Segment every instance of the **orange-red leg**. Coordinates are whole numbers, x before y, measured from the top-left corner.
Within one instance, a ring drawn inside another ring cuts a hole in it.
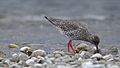
[[[72,46],[72,40],[69,40],[68,45],[68,52],[70,52],[70,47],[75,55],[75,53],[76,53],[74,48]]]
[[[70,52],[70,45],[72,44],[72,40],[69,40],[68,45],[68,52]]]

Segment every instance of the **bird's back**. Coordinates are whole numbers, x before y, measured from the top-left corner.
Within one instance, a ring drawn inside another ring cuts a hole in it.
[[[65,34],[66,35],[70,38],[73,39],[75,39],[78,40],[76,39],[80,40],[78,39],[84,40],[86,36],[88,36],[90,34],[87,29],[87,28],[83,26],[80,22],[81,21],[70,20],[66,20],[58,19],[51,17],[44,17],[54,25],[62,30]]]

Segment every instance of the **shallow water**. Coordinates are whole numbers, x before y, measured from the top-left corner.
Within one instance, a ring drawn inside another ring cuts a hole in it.
[[[105,45],[110,46],[114,45],[120,48],[120,25],[120,13],[119,15],[120,9],[120,0],[69,0],[69,2],[68,4],[68,0],[48,0],[50,1],[44,0],[0,0],[0,42],[1,46],[4,45],[6,45],[10,43],[24,43],[24,42],[28,43],[32,43],[39,44],[39,43],[46,44],[50,44],[53,49],[56,44],[61,44],[61,46],[62,48],[62,45],[66,45],[68,40],[65,36],[60,34],[58,30],[52,26],[49,22],[44,19],[44,15],[50,16],[54,16],[63,19],[75,19],[80,20],[82,24],[84,24],[88,29],[89,27],[89,31],[100,36],[101,42],[100,44],[104,44]],[[6,52],[6,49],[2,48],[0,48],[0,50],[5,50]],[[48,46],[48,50],[52,50],[49,48]],[[60,46],[58,47],[59,49],[60,47]]]

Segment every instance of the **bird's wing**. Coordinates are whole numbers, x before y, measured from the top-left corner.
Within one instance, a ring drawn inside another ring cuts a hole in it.
[[[62,29],[64,31],[70,31],[78,29],[83,29],[87,31],[88,31],[86,27],[83,26],[80,22],[80,21],[75,20],[77,21],[74,20],[66,20],[58,19],[51,17],[45,17],[47,20],[57,27]]]

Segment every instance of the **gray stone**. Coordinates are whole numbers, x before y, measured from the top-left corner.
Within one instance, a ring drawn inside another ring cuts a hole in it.
[[[78,44],[75,49],[78,54],[80,51],[88,51],[89,47],[90,46],[84,43],[80,43],[82,44]]]
[[[13,64],[8,68],[19,68],[21,67],[17,64]]]
[[[34,66],[32,65],[36,63],[35,62],[33,59],[28,59],[25,63],[30,66]]]
[[[29,56],[24,53],[19,53],[18,56],[19,56],[19,60],[21,60],[25,61],[30,58]]]
[[[114,55],[109,54],[104,56],[103,55],[103,59],[108,60],[114,57],[112,56]]]
[[[45,67],[41,64],[37,64],[39,63],[33,65],[35,66],[32,67],[37,68],[43,68]]]
[[[32,48],[27,46],[20,48],[20,52],[27,54],[29,57],[32,53]]]
[[[57,68],[73,68],[69,65],[58,65]]]
[[[101,54],[97,53],[95,54],[90,57],[91,59],[95,59],[98,60],[103,59],[103,56]]]
[[[65,56],[65,53],[62,51],[54,51],[53,53],[55,58],[58,58],[62,56]]]
[[[119,54],[118,53],[118,48],[114,46],[113,46],[108,49],[110,54],[115,55]]]
[[[19,55],[15,53],[14,53],[10,59],[11,62],[18,62],[19,60]]]
[[[35,57],[40,56],[44,57],[45,55],[46,57],[46,52],[43,50],[39,49],[34,51],[33,52],[31,56]]]
[[[86,51],[82,51],[80,54],[81,57],[85,59],[86,59],[90,58],[92,54]]]
[[[94,64],[90,61],[88,62],[86,62],[82,63],[81,67],[84,68],[106,68],[104,64]]]

